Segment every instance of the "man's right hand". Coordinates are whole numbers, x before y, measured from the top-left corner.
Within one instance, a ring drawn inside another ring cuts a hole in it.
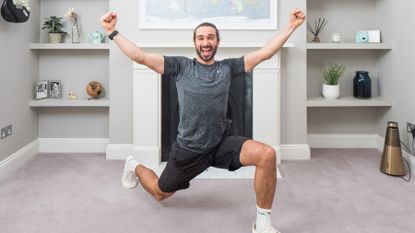
[[[115,29],[115,26],[117,22],[117,14],[114,12],[111,11],[103,15],[100,19],[101,25],[106,31],[107,35],[111,34]]]

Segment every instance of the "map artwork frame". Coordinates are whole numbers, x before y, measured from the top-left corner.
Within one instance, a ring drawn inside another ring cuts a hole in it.
[[[215,24],[219,30],[277,30],[277,0],[168,0],[139,0],[139,8],[138,25],[139,29],[193,29],[202,22],[210,22]]]

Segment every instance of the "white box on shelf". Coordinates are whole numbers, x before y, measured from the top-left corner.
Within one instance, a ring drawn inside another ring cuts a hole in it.
[[[380,30],[368,30],[368,33],[369,41],[367,42],[372,43],[380,43],[381,41],[380,34]]]

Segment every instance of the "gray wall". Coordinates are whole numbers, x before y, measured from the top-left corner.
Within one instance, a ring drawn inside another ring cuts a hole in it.
[[[296,31],[289,41],[296,44],[296,48],[284,49],[282,53],[282,97],[281,101],[282,105],[282,123],[281,136],[283,144],[307,144],[306,131],[306,70],[305,43],[306,35],[304,25]],[[111,90],[110,127],[110,143],[133,143],[132,94],[132,62],[125,56],[112,44],[110,56],[110,80]],[[138,1],[121,2],[119,1],[110,1],[110,9],[118,13],[119,17],[117,29],[124,35],[131,40],[138,43],[168,43],[192,41],[192,30],[167,31],[157,30],[142,30],[138,29]],[[260,41],[265,42],[277,33],[274,31],[255,31],[255,33],[244,31],[229,31],[221,30],[222,41],[227,43],[238,42],[256,42]],[[292,9],[296,7],[306,10],[305,2],[300,0],[290,1],[282,0],[278,2],[278,30],[282,29],[288,22],[288,16]]]
[[[409,144],[412,142],[412,137],[406,131],[406,121],[415,123],[415,89],[414,60],[415,48],[414,44],[415,38],[415,31],[413,27],[415,20],[415,15],[412,13],[415,8],[415,1],[411,0],[401,0],[398,5],[395,1],[387,0],[378,0],[378,15],[379,23],[384,27],[383,35],[384,39],[393,42],[393,49],[388,53],[381,57],[378,64],[379,70],[379,74],[382,78],[381,93],[387,98],[393,100],[393,107],[388,111],[379,111],[379,120],[377,124],[377,133],[384,137],[386,128],[386,122],[391,120],[396,121],[400,124],[400,131],[401,139],[405,141]],[[407,14],[404,12],[412,12]]]
[[[314,109],[307,111],[306,104],[306,94],[319,93],[318,83],[310,80],[320,64],[326,54],[317,51],[307,52],[305,48],[306,36],[305,25],[298,29],[290,40],[296,47],[282,50],[282,102],[282,144],[307,144],[307,122],[309,133],[316,133],[377,133],[383,137],[387,120],[397,120],[401,125],[401,136],[409,143],[408,135],[403,132],[407,121],[415,122],[415,113],[412,102],[415,92],[411,89],[415,82],[411,75],[411,55],[414,51],[414,31],[399,25],[409,25],[401,22],[414,22],[414,15],[401,13],[414,7],[414,1],[406,0],[401,4],[395,4],[390,0],[380,0],[362,1],[358,0],[344,1],[314,0],[308,7],[307,16],[312,20],[318,16],[330,18],[327,28],[320,39],[328,41],[332,32],[341,32],[345,41],[352,41],[355,30],[377,27],[382,30],[383,41],[394,43],[390,52],[347,52],[341,55],[328,51],[330,59],[347,62],[351,66],[343,82],[349,82],[354,69],[359,69],[360,58],[379,84],[378,93],[394,102],[393,108],[382,108],[336,109]],[[47,3],[48,7],[40,6],[39,1],[33,0],[32,5],[32,16],[29,22],[24,24],[10,24],[0,19],[1,77],[0,101],[1,105],[0,126],[13,123],[14,135],[0,142],[0,160],[13,153],[38,137],[110,137],[110,143],[132,143],[132,116],[132,63],[112,42],[108,61],[105,54],[87,54],[95,62],[94,67],[103,67],[109,65],[109,69],[105,68],[98,72],[97,76],[103,76],[103,82],[107,83],[107,96],[111,96],[111,105],[108,118],[107,110],[102,109],[88,110],[76,108],[64,110],[54,109],[39,109],[40,121],[36,110],[30,108],[26,105],[33,96],[33,82],[37,79],[43,79],[43,74],[47,74],[44,62],[53,58],[55,52],[31,52],[26,46],[31,42],[44,41],[44,34],[39,34],[40,20],[44,15],[57,11],[64,13],[68,6],[76,6],[81,0],[73,1],[63,0],[57,5],[51,0],[43,0],[42,4]],[[138,1],[122,2],[109,0],[109,8],[119,13],[118,29],[131,40],[142,43],[177,42],[191,41],[192,30],[167,31],[159,30],[140,30],[137,25]],[[256,32],[238,31],[222,31],[222,40],[228,43],[237,42],[264,42],[277,33],[272,31],[254,31]],[[84,14],[83,25],[85,32],[99,28],[99,24],[96,20],[103,13],[107,11],[107,2],[99,3],[95,0],[90,0],[82,3],[92,15]],[[280,0],[278,9],[279,29],[286,25],[289,12],[295,7],[306,9],[305,1],[294,1]],[[70,130],[76,127],[81,128],[95,121],[94,129]],[[74,60],[72,50],[67,57],[60,58],[63,62],[55,65],[69,63],[65,59]],[[322,115],[337,119],[325,124]],[[351,85],[343,87],[343,93],[351,93]],[[87,70],[88,66],[76,65],[81,70]],[[37,128],[39,121],[41,125],[39,134]],[[26,64],[25,68],[21,69],[21,64]],[[82,53],[74,55],[84,57]],[[92,120],[91,115],[98,117]],[[90,79],[86,77],[81,82]]]
[[[39,35],[39,2],[36,0],[31,1],[33,11],[31,12],[31,16],[28,22],[20,24],[8,23],[0,16],[0,115],[0,128],[13,123],[13,134],[12,136],[0,141],[0,161],[38,138],[38,120],[36,111],[32,109],[28,106],[28,102],[33,98],[34,93],[33,83],[38,72],[36,57],[28,48],[28,44],[33,41],[36,41]]]

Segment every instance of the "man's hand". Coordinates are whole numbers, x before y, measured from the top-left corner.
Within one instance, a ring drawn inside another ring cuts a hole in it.
[[[305,19],[305,15],[299,8],[293,10],[290,16],[290,24],[295,28],[296,28],[301,25],[304,21]]]
[[[105,14],[100,18],[101,26],[105,29],[107,34],[109,35],[110,34],[115,30],[115,26],[117,22],[117,14],[114,12],[111,11]]]

